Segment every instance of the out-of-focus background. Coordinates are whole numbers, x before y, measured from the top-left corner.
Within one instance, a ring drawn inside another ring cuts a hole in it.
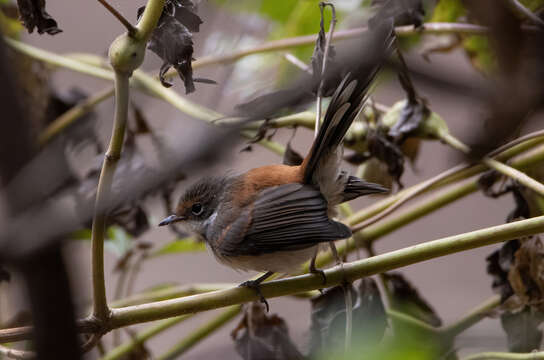
[[[496,246],[490,246],[413,265],[400,270],[418,289],[431,304],[446,324],[456,319],[491,295],[491,279],[486,273],[485,259]],[[283,56],[287,51],[279,51],[272,54],[253,55],[236,62],[195,69],[195,76],[213,79],[218,85],[196,83],[196,92],[186,95],[187,99],[222,113],[232,112],[234,105],[278,86],[278,74],[295,71]],[[204,22],[194,37],[195,58],[224,54],[286,36],[286,24],[256,11],[245,10],[244,6],[259,6],[241,2],[221,5],[213,1],[200,1],[197,12]],[[58,22],[63,32],[54,36],[25,33],[21,40],[57,53],[89,53],[106,56],[109,43],[125,29],[98,2],[48,0],[46,9]],[[514,203],[510,196],[492,201],[477,192],[378,240],[375,250],[380,253],[447,236],[503,223]],[[208,252],[160,256],[144,261],[132,289],[137,292],[158,284],[171,283],[241,282],[254,274],[238,273],[217,263]],[[187,146],[198,147],[206,142],[206,136],[199,136],[210,126],[183,114],[168,104],[135,91],[130,94],[146,118],[156,136],[167,143],[185,142]],[[467,139],[484,124],[480,121],[484,110],[478,101],[467,96],[459,96],[427,83],[421,84],[416,81],[416,87],[432,108],[446,120],[452,133],[460,139]],[[425,42],[408,48],[406,55],[408,66],[442,74],[457,81],[476,84],[483,83],[485,75],[475,69],[466,53],[460,49],[449,52],[431,54],[427,62],[420,54]],[[240,151],[246,146],[244,138],[230,147],[220,163],[201,169],[185,169],[186,179],[175,188],[175,195],[202,175],[242,172],[258,165],[281,162],[282,158],[257,145],[250,151]],[[402,180],[406,187],[431,177],[463,161],[457,152],[438,142],[424,141],[415,164],[407,165]],[[78,307],[82,314],[86,312],[91,300],[90,241],[71,241],[65,248]],[[271,312],[286,318],[291,336],[303,350],[307,346],[310,318],[310,305],[308,301],[286,298],[270,299]],[[506,349],[505,337],[497,319],[485,319],[458,337],[458,348],[466,351]],[[184,355],[186,359],[238,358],[229,333],[235,326],[235,320]],[[53,75],[54,88],[64,94],[75,86],[90,95],[108,86],[108,82],[58,68]],[[165,349],[215,315],[217,310],[196,316],[146,343],[152,354]],[[389,106],[405,97],[395,75],[387,74],[381,76],[374,92],[374,100]],[[334,2],[341,16],[338,29],[356,25],[367,16],[357,0],[339,0]],[[95,126],[105,142],[112,124],[113,100],[109,99],[97,107]],[[157,227],[145,233],[141,239],[159,247],[177,237],[169,229]],[[106,251],[107,294],[112,299],[118,274],[114,268],[118,260],[113,253]],[[160,197],[156,196],[144,202],[153,227],[166,214],[160,203]],[[135,20],[136,10],[144,1],[135,2],[113,0],[108,1],[129,19]],[[2,314],[12,314],[21,309],[21,292],[2,297]],[[291,144],[304,155],[312,139],[312,132],[300,128]],[[155,54],[147,52],[143,70],[156,73],[162,62]],[[292,130],[281,129],[273,140],[286,144],[292,134]],[[150,149],[146,157],[150,164],[156,163],[151,142],[144,140],[139,146]],[[356,210],[373,202],[373,197],[352,202]],[[183,83],[175,78],[173,90],[184,95]],[[308,63],[312,46],[309,51],[297,53]],[[279,14],[287,0],[274,2]],[[306,25],[317,34],[319,22]],[[523,132],[536,128],[538,121],[534,120]],[[76,154],[85,158],[85,150],[73,149]],[[16,288],[16,279],[2,287]],[[87,357],[94,358],[98,355],[92,351]],[[304,21],[303,12],[295,16]],[[345,164],[346,169],[356,170],[351,165]],[[110,335],[105,341],[107,346],[111,340]],[[142,329],[148,324],[132,327]]]

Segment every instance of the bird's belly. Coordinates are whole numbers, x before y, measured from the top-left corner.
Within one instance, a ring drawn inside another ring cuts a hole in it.
[[[302,264],[312,258],[318,245],[316,245],[311,247],[299,250],[291,251],[281,251],[253,256],[224,256],[214,251],[214,254],[218,261],[228,266],[239,270],[250,271],[250,270],[263,272],[270,271],[278,273],[288,274],[299,271]]]

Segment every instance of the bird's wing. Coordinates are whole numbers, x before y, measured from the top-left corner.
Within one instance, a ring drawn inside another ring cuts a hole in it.
[[[351,237],[351,231],[346,225],[332,220],[327,216],[327,203],[319,191],[311,186],[297,183],[292,183],[268,188],[261,193],[253,204],[247,207],[235,221],[225,228],[217,242],[218,249],[223,254],[228,256],[241,255],[256,255],[280,251],[298,250],[312,246],[318,243]]]

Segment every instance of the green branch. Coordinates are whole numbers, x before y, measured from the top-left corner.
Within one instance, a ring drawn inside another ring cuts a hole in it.
[[[158,356],[156,360],[169,360],[177,358],[186,352],[209,335],[219,329],[233,319],[240,313],[242,306],[240,305],[235,305],[226,309],[217,316],[207,323],[195,330],[190,335],[183,339],[168,350],[165,353]]]
[[[457,321],[445,327],[441,328],[441,332],[446,336],[452,339],[487,316],[489,316],[489,313],[495,308],[500,305],[500,296],[493,296],[469,312]]]
[[[101,360],[116,360],[122,358],[149,339],[182,322],[192,317],[192,315],[184,315],[180,316],[171,318],[162,321],[157,324],[146,329],[136,334],[132,339],[125,343],[115,348],[106,354]]]
[[[49,64],[65,68],[88,75],[107,80],[113,81],[115,77],[113,72],[111,70],[107,70],[78,61],[65,56],[56,54],[27,44],[4,36],[4,41],[15,50],[29,56],[43,61]]]
[[[94,107],[114,94],[114,87],[108,87],[108,88],[98,92],[84,100],[84,101],[74,106],[61,115],[46,127],[44,131],[39,135],[38,140],[39,145],[43,146],[50,141],[50,140],[61,132],[75,120],[92,111]]]
[[[482,353],[474,354],[463,358],[462,360],[544,360],[544,352],[519,353],[495,352],[484,352]]]
[[[106,296],[104,270],[104,258],[103,253],[107,205],[110,195],[113,178],[116,166],[121,154],[127,120],[129,97],[129,76],[123,73],[116,72],[115,93],[116,105],[111,139],[102,167],[98,184],[92,228],[91,242],[92,254],[93,310],[93,315],[101,320],[107,319],[109,315],[109,311]]]
[[[524,173],[517,170],[494,159],[492,159],[486,156],[481,159],[481,162],[490,168],[502,174],[515,180],[521,184],[534,191],[539,195],[544,196],[544,185],[530,177]],[[471,151],[470,148],[452,135],[448,133],[440,133],[440,139],[452,147],[468,155]]]
[[[327,282],[323,284],[321,276],[313,274],[302,275],[280,280],[274,280],[261,284],[261,290],[263,295],[268,298],[278,297],[311,290],[338,285],[346,281],[352,282],[360,278],[435,258],[524,236],[535,234],[544,231],[544,216],[533,218],[492,227],[428,242],[365,259],[343,264],[343,268],[339,266],[325,270]],[[239,287],[203,294],[116,309],[112,309],[112,316],[109,323],[110,328],[116,328],[138,323],[156,320],[191,313],[199,312],[255,300],[259,297],[251,289]]]
[[[136,27],[137,31],[134,37],[139,40],[145,43],[147,42],[156,26],[164,8],[165,0],[148,0],[144,11],[141,17],[139,22]]]

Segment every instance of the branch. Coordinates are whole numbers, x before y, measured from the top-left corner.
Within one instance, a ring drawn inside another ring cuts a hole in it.
[[[338,248],[338,252],[342,255],[355,249],[361,246],[366,246],[367,244],[408,224],[415,220],[420,218],[435,210],[463,197],[479,189],[478,180],[474,179],[456,185],[437,194],[432,195],[427,199],[423,200],[419,203],[415,204],[391,219],[380,222],[354,233],[354,240],[342,243]],[[541,145],[532,151],[516,159],[512,165],[519,168],[529,167],[534,164],[544,161],[544,145]],[[322,267],[334,261],[331,253],[323,253],[317,258],[316,265]]]
[[[24,43],[4,36],[4,42],[17,51],[29,56],[53,65],[65,68],[102,79],[113,81],[115,77],[113,72],[110,70],[106,70],[99,67],[90,65],[80,61],[72,59],[68,57],[56,54]]]
[[[543,27],[544,25],[544,21],[521,3],[517,0],[505,0],[505,1],[510,8],[523,17],[527,18],[528,19],[536,25]]]
[[[461,360],[544,360],[544,352],[519,353],[495,352],[482,352],[484,353],[475,354],[465,357]]]
[[[163,360],[174,359],[179,357],[208,336],[209,335],[219,329],[233,319],[240,313],[242,306],[240,305],[235,305],[226,309],[210,321],[197,329],[190,334],[164,353],[158,356],[156,360]]]
[[[490,311],[500,305],[500,296],[493,296],[475,308],[460,319],[453,323],[445,327],[441,328],[441,332],[448,337],[452,338],[452,339],[473,325],[489,315]]]
[[[92,250],[92,271],[93,293],[93,315],[101,320],[106,320],[109,315],[109,311],[106,298],[103,251],[107,204],[110,194],[113,178],[117,163],[120,158],[123,143],[128,112],[129,94],[129,75],[116,71],[115,93],[116,105],[111,140],[104,160],[98,184],[92,228],[91,244]]]
[[[316,107],[315,124],[314,137],[316,137],[318,133],[320,125],[322,108],[321,108],[324,77],[326,73],[326,69],[332,38],[334,34],[334,31],[337,20],[336,19],[336,13],[334,5],[332,3],[328,3],[320,2],[319,4],[321,11],[321,26],[324,27],[323,23],[324,19],[324,8],[330,5],[332,14],[331,18],[329,31],[326,38],[324,53],[319,85],[318,85]]]
[[[307,35],[266,42],[264,44],[251,48],[239,50],[228,54],[216,56],[207,56],[193,62],[193,69],[214,64],[224,64],[233,62],[247,56],[259,53],[270,52],[290,49],[296,47],[314,44],[318,35]],[[408,36],[418,34],[448,34],[452,33],[472,35],[479,35],[488,33],[489,29],[484,26],[462,23],[425,23],[421,28],[415,29],[412,25],[396,27],[395,30],[397,36]],[[359,36],[369,30],[366,26],[357,28],[336,31],[333,37],[335,41],[350,39]],[[176,71],[169,71],[165,76],[170,77],[178,76]],[[523,28],[527,31],[534,31],[534,28]]]
[[[20,360],[35,359],[37,355],[33,352],[14,349],[9,348],[5,346],[0,345],[0,354],[9,358]]]
[[[90,112],[94,107],[114,94],[114,87],[109,87],[94,94],[86,99],[82,102],[74,106],[57,118],[46,127],[44,131],[39,135],[38,140],[40,146],[43,146],[50,141],[50,140],[61,132],[75,120]]]
[[[490,168],[506,176],[511,178],[542,196],[544,196],[544,185],[530,177],[524,173],[517,170],[496,160],[490,158],[486,156],[481,159],[481,162]],[[470,148],[452,135],[448,133],[440,133],[440,139],[452,147],[468,155],[472,152]]]
[[[544,142],[544,130],[526,135],[509,143],[490,153],[489,156],[496,157],[497,160],[504,161],[513,157]],[[409,192],[414,191],[414,188],[420,185],[414,185],[369,206],[357,212],[346,220],[347,223],[353,226],[379,213],[399,200]],[[446,171],[449,175],[418,193],[420,195],[431,190],[471,177],[486,170],[485,166],[481,164],[476,164],[471,166],[462,165]],[[441,173],[434,178],[442,177],[444,173]]]
[[[544,231],[544,216],[533,218],[492,227],[428,242],[365,259],[343,264],[343,268],[339,266],[325,270],[326,280],[325,285],[321,276],[314,274],[302,275],[280,280],[274,280],[261,284],[261,292],[265,297],[270,298],[288,295],[300,292],[338,285],[346,281],[351,282],[363,277],[462,251],[497,243],[523,236],[535,234]],[[242,286],[203,294],[116,309],[112,309],[112,316],[109,323],[110,328],[116,328],[138,323],[162,319],[168,317],[204,311],[255,300],[259,297],[253,291]]]
[[[134,37],[139,40],[147,42],[156,26],[161,15],[165,4],[165,0],[148,0],[144,11],[141,17],[139,22],[136,27],[137,31]]]
[[[149,339],[178,324],[192,317],[192,315],[184,315],[176,317],[170,318],[162,321],[157,324],[137,333],[132,339],[125,343],[115,348],[106,354],[101,360],[115,360],[120,359],[132,351],[138,346],[142,344]]]
[[[104,0],[98,0],[118,21],[127,29],[129,36],[133,37],[136,33],[136,29],[128,20],[106,1]]]
[[[451,202],[460,197],[477,190],[477,181],[474,180],[457,185],[436,197],[432,197],[411,208],[389,220],[372,226],[359,232],[363,234],[365,239],[370,241],[395,230],[437,208]],[[227,301],[238,300],[242,302],[251,300],[252,292],[241,294],[239,289],[224,289],[201,295],[190,296],[185,298],[189,301],[179,306],[186,311],[202,311],[211,308],[207,297],[212,296],[213,302],[220,301],[216,307],[232,305],[232,303],[222,304],[220,298],[225,295],[231,296],[233,291],[235,298]],[[171,316],[176,316],[176,305],[182,298],[133,306],[113,310],[124,312],[122,321],[131,323],[149,321],[154,320],[147,318],[148,308],[152,307],[152,315],[156,316],[154,311],[160,311],[161,304],[168,304],[161,316],[168,317],[167,313],[174,312]],[[31,338],[32,327],[26,327],[4,329],[0,330],[0,343],[19,341]],[[544,145],[539,147],[520,157],[514,161],[514,166],[525,167],[544,161]],[[289,282],[279,281],[282,286],[279,290],[293,294],[299,294],[303,292],[303,288],[299,289],[297,279],[305,279],[309,277],[316,283],[314,289],[322,288],[321,277],[314,279],[309,275],[289,279]],[[378,267],[388,264],[392,267],[372,269],[376,272],[385,271],[410,264],[403,261],[399,263],[389,258],[394,253],[390,253],[359,261],[355,263],[378,260]],[[104,324],[99,322],[95,317],[78,321],[78,331],[84,333],[95,333],[104,330]],[[397,251],[410,254],[411,249],[417,250],[414,255],[420,254],[427,244],[423,244]],[[350,241],[348,245],[338,247],[341,253],[355,249],[354,241]],[[318,258],[318,263],[325,265],[332,260],[329,255],[324,254]],[[132,318],[133,312],[137,313],[141,311],[145,314],[138,314],[136,319]],[[106,324],[107,328],[111,330],[114,322]],[[516,146],[521,147],[526,146],[525,142]],[[205,302],[198,306],[199,299]],[[519,233],[512,238],[523,235]],[[117,328],[125,325],[117,324]],[[117,317],[114,312],[112,318]],[[507,151],[520,149],[514,148]],[[532,218],[531,222],[538,218]],[[448,241],[448,237],[442,241]],[[328,272],[335,270],[331,268]],[[129,309],[128,313],[123,311]],[[205,304],[206,308],[201,307]]]

